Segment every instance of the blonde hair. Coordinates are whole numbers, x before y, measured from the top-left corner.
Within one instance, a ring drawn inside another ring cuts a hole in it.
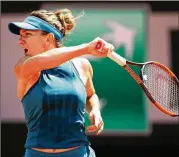
[[[40,10],[34,11],[30,13],[30,16],[35,16],[42,19],[43,20],[56,27],[63,35],[64,38],[67,34],[70,34],[75,27],[76,25],[76,21],[74,16],[73,16],[71,11],[67,9],[62,9],[60,10],[54,11]],[[63,43],[62,45],[61,41],[56,40],[56,46],[59,47],[63,46]]]

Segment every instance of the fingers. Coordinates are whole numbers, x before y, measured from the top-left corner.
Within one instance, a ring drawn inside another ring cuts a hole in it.
[[[98,132],[96,133],[97,135],[102,132],[104,127],[104,123],[103,122],[99,122],[101,123],[97,126],[95,125],[88,126],[87,129],[88,132]]]
[[[103,131],[104,127],[104,122],[102,120],[96,125],[97,124],[89,126],[88,125],[87,130],[89,132],[96,132],[96,135],[98,135]]]
[[[104,126],[104,123],[102,119],[100,110],[93,109],[89,114],[89,119],[92,125],[87,127],[87,131],[90,132],[96,132],[96,135],[100,134],[103,130]]]
[[[91,42],[90,43],[88,46],[88,52],[89,50],[91,54],[98,57],[106,57],[111,53],[113,52],[114,48],[115,47],[111,44],[107,42],[100,38],[97,38]]]
[[[105,56],[109,55],[109,53],[112,53],[114,49],[114,46],[111,44],[106,42],[102,44],[102,46],[98,51],[99,53],[100,51],[102,55]]]
[[[98,135],[103,131],[104,127],[104,123],[102,122],[97,133],[96,134]]]
[[[94,125],[90,125],[92,126],[88,126],[87,129],[88,132],[96,132],[97,131],[97,127]]]

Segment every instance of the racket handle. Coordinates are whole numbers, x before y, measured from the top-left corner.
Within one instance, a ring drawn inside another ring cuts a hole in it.
[[[108,57],[112,60],[114,61],[121,66],[127,65],[126,64],[126,59],[117,54],[116,52],[113,52],[109,54]]]
[[[127,65],[126,64],[126,59],[119,55],[115,52],[114,51],[108,55],[109,58],[114,61],[121,66]],[[97,48],[98,50],[102,47],[102,43],[100,42],[98,42],[96,46],[96,50]]]

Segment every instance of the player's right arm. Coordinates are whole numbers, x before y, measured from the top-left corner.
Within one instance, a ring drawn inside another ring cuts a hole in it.
[[[17,78],[21,77],[22,78],[27,77],[41,71],[41,70],[48,69],[58,66],[69,60],[70,60],[73,58],[83,55],[88,52],[87,47],[84,43],[83,45],[76,46],[71,47],[55,48],[37,55],[30,57],[32,56],[26,56],[20,59],[16,65],[14,70]]]
[[[97,57],[107,57],[108,53],[112,51],[111,50],[112,46],[103,40],[99,38],[95,38],[92,42],[89,43],[76,46],[67,47],[57,48],[52,49],[34,56],[30,57],[25,57],[20,60],[15,67],[16,78],[17,77],[25,78],[27,77],[37,73],[43,70],[53,68],[62,64],[65,62],[77,57],[88,54],[90,54]],[[99,41],[102,43],[102,48],[99,50],[96,49],[96,46]]]

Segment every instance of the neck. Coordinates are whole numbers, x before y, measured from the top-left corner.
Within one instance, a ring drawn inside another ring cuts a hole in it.
[[[57,45],[52,44],[51,44],[44,50],[47,51],[58,47],[55,46]]]

